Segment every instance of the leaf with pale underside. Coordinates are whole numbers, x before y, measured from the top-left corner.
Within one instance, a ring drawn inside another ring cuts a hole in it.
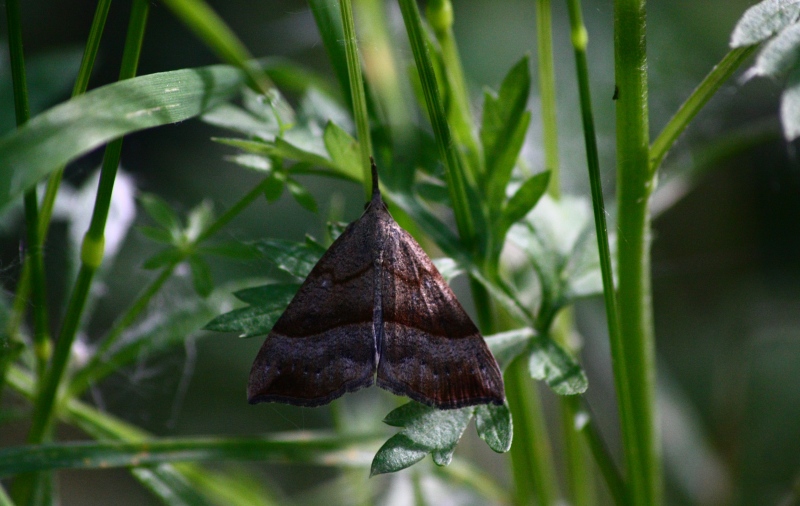
[[[384,420],[386,424],[404,429],[391,438],[381,447],[373,459],[371,475],[395,472],[411,466],[429,454],[437,465],[444,466],[450,463],[455,449],[465,429],[474,415],[478,418],[477,428],[479,436],[496,452],[506,452],[510,447],[512,434],[511,419],[507,405],[482,405],[450,410],[441,410],[412,401],[390,412]]]
[[[765,0],[749,8],[739,20],[732,34],[730,43],[730,47],[741,47],[755,44],[765,40],[792,24],[797,22],[800,17],[800,0]]]

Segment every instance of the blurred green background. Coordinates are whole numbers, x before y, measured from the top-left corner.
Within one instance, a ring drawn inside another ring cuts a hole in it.
[[[728,83],[698,116],[665,162],[654,207],[652,266],[662,422],[669,502],[675,504],[778,504],[787,499],[792,483],[800,479],[800,175],[796,147],[783,142],[777,117],[780,82],[737,79]],[[198,434],[245,434],[330,426],[331,410],[272,405],[247,406],[244,394],[247,374],[261,340],[206,333],[169,358],[153,358],[112,378],[92,393],[95,403],[159,435]],[[233,151],[208,140],[221,132],[196,120],[127,136],[121,161],[140,191],[156,192],[183,213],[207,198],[221,211],[254,185],[258,177],[222,160]],[[726,51],[730,33],[750,0],[652,0],[648,5],[651,136],[655,136],[674,111]],[[455,31],[476,108],[484,86],[496,87],[512,64],[529,52],[536,81],[534,2],[454,0]],[[38,111],[67,98],[94,9],[92,1],[24,1],[23,24],[33,104]],[[256,56],[281,56],[307,66],[334,80],[308,6],[302,1],[216,1],[210,2]],[[357,218],[362,207],[362,189],[346,182],[304,179],[320,204],[319,215],[307,212],[286,196],[273,206],[260,201],[222,233],[234,238],[274,237],[300,240],[307,232],[321,238],[329,215],[346,222]],[[614,197],[614,141],[612,1],[588,0],[582,4],[590,38],[589,58],[602,167],[608,198]],[[560,148],[564,193],[589,194],[566,7],[554,1],[554,31],[558,84]],[[614,452],[619,454],[616,415],[602,300],[582,301],[576,312],[584,347],[583,358],[589,377],[588,400]],[[153,3],[139,73],[143,74],[216,63],[216,58],[159,3]],[[90,325],[98,332],[109,325],[152,274],[140,266],[155,247],[134,231],[128,236],[104,286],[105,294]],[[60,473],[64,505],[147,504],[156,503],[124,470]],[[329,504],[348,504],[347,487],[331,469],[252,465],[265,482],[274,484],[278,496],[315,504],[320,496]],[[130,2],[113,3],[92,87],[115,81]],[[373,389],[344,397],[342,409],[356,423],[374,427],[395,404],[390,395]],[[19,272],[19,222],[7,217],[3,219],[0,278],[10,294]],[[63,307],[65,276],[64,227],[57,225],[46,252],[53,307]],[[470,431],[455,454],[475,459],[502,483],[509,483],[507,458],[493,454]],[[214,264],[214,277],[217,284],[254,275],[275,275],[264,263]],[[0,131],[7,132],[14,124],[6,49],[0,57]],[[536,91],[528,104],[534,115],[523,157],[535,171],[543,166]],[[79,186],[96,170],[101,154],[95,152],[69,166],[66,179]],[[411,61],[396,4],[388,2],[389,24],[400,41],[399,56]],[[5,445],[23,442],[26,427],[18,424],[4,427],[0,442]],[[469,307],[466,284],[460,279],[453,287]],[[396,478],[373,478],[376,489],[390,487]]]

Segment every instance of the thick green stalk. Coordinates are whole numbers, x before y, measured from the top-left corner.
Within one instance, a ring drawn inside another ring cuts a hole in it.
[[[368,115],[360,60],[353,16],[351,0],[340,0],[340,11],[345,39],[345,49],[353,109],[353,114],[356,125],[357,134],[359,143],[362,168],[364,175],[364,189],[368,200],[371,193],[371,169],[370,156],[372,156],[372,149]]]
[[[35,186],[24,194],[24,205],[26,225],[26,264],[30,265],[29,269],[31,286],[31,308],[33,316],[34,340],[34,349],[37,360],[37,371],[40,377],[44,374],[46,364],[50,354],[50,342],[45,289],[45,280],[42,248],[39,233],[39,211],[37,194]],[[7,0],[6,5],[9,42],[9,49],[17,127],[24,124],[30,119],[30,110],[28,96],[20,19],[21,20],[19,0]]]
[[[612,350],[616,370],[624,360],[627,382],[619,385],[620,377],[615,377],[619,393],[624,453],[632,504],[661,505],[661,465],[656,411],[655,358],[650,277],[650,219],[647,205],[654,184],[650,169],[649,145],[646,43],[646,0],[615,0],[614,17],[615,49],[615,72],[618,95],[616,103],[618,227],[618,306],[622,348]],[[630,406],[625,404],[629,396]]]
[[[452,27],[454,21],[453,8],[450,0],[433,0],[428,2],[426,9],[426,17],[433,30],[440,47],[443,67],[448,85],[449,97],[447,114],[451,123],[453,136],[465,151],[465,155],[462,159],[466,161],[473,181],[482,181],[484,171],[482,154],[474,130],[474,121],[471,111],[471,107],[467,85],[464,76],[462,65]]]
[[[110,7],[111,0],[100,0],[97,5],[91,28],[71,96],[75,97],[82,94],[87,90],[90,77],[97,54]],[[43,200],[39,226],[40,240],[44,242],[49,226],[54,204],[63,175],[63,168],[57,170],[50,176]]]
[[[81,266],[76,283],[72,291],[65,319],[56,346],[52,361],[41,390],[36,400],[32,424],[28,439],[29,443],[36,444],[41,442],[49,431],[52,422],[57,394],[70,354],[73,341],[79,327],[93,276],[102,261],[105,225],[109,209],[114,180],[119,162],[122,143],[121,139],[109,144],[106,148],[96,201],[90,226],[84,238],[81,254]],[[120,80],[135,77],[150,3],[146,0],[135,0],[133,4],[121,67]]]
[[[453,204],[456,223],[462,243],[474,252],[480,249],[476,235],[476,226],[470,206],[479,206],[478,202],[471,202],[468,196],[466,185],[467,184],[463,169],[459,163],[457,150],[450,131],[443,103],[440,96],[431,59],[424,35],[419,11],[416,0],[398,0],[409,40],[420,77],[428,111],[437,144],[446,169],[445,173],[449,192]]]
[[[630,392],[626,386],[629,382],[620,331],[615,289],[605,210],[593,113],[589,83],[589,75],[586,51],[588,43],[588,35],[582,19],[580,0],[568,0],[568,6],[571,28],[571,39],[574,50],[579,88],[581,110],[594,215],[604,293],[604,300],[612,353],[613,368],[622,424],[623,440],[635,439],[634,432],[633,408]],[[616,470],[606,469],[614,463],[609,459],[597,460],[599,443],[590,441],[589,443],[606,480],[618,501],[624,495],[616,490],[616,483],[612,483],[609,477],[614,475]],[[595,431],[587,435],[596,435]]]
[[[551,171],[548,192],[552,197],[558,197],[560,190],[558,141],[556,95],[556,80],[554,66],[552,38],[552,23],[551,4],[550,0],[536,0],[537,44],[539,87],[543,128],[543,139],[545,159],[545,169]]]
[[[733,74],[757,49],[758,45],[749,46],[731,49],[695,89],[670,120],[652,144],[650,150],[650,171],[653,175],[660,166],[664,158],[677,139],[696,115],[718,90]]]
[[[536,385],[531,378],[528,366],[528,355],[523,353],[509,365],[504,376],[506,393],[514,424],[514,442],[510,451],[515,489],[513,499],[515,506],[528,506],[534,503],[541,506],[548,506],[557,504],[559,496],[556,474],[553,463],[552,452]]]

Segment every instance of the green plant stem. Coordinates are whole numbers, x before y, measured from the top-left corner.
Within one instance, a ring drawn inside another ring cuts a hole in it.
[[[541,105],[545,162],[545,170],[550,170],[550,177],[548,193],[556,199],[560,193],[560,186],[556,96],[556,82],[554,66],[552,39],[552,23],[551,4],[550,0],[536,0],[537,44],[539,86]]]
[[[618,309],[621,343],[611,342],[612,358],[620,404],[623,445],[632,504],[661,505],[661,464],[656,409],[654,333],[652,319],[652,298],[650,282],[649,243],[650,222],[648,203],[653,185],[650,168],[647,89],[646,30],[646,0],[615,0],[614,17],[615,49],[615,75],[619,93],[616,103],[618,227]],[[618,371],[624,361],[626,381],[622,384]]]
[[[82,94],[87,90],[92,71],[97,55],[104,28],[110,8],[111,0],[100,0],[97,5],[78,73],[72,92],[72,98]],[[63,175],[63,167],[53,172],[49,179],[43,200],[40,218],[39,229],[40,239],[44,242],[52,216],[53,208]]]
[[[626,362],[623,358],[623,343],[621,338],[612,264],[601,179],[592,104],[589,83],[589,75],[586,51],[588,43],[588,35],[582,19],[580,0],[568,0],[568,6],[571,29],[571,39],[574,50],[579,88],[581,110],[596,232],[603,285],[607,323],[612,352],[613,368],[621,418],[625,417],[622,422],[623,432],[633,439],[634,411],[629,390],[625,388],[629,381]],[[609,458],[598,460],[598,443],[588,440],[596,461],[615,496],[625,496],[615,489],[608,477],[614,474],[606,467],[614,465]],[[587,434],[600,437],[595,431]]]
[[[45,279],[42,248],[39,233],[39,211],[37,194],[35,186],[24,194],[24,206],[26,226],[26,257],[25,264],[30,266],[29,270],[31,286],[31,307],[33,318],[33,332],[34,350],[37,361],[37,372],[40,378],[44,373],[50,353],[50,341],[45,288]],[[21,20],[19,0],[7,0],[6,6],[9,42],[10,63],[11,69],[17,127],[24,124],[30,119],[30,111],[26,78],[21,26]]]
[[[619,471],[594,422],[592,417],[587,414],[588,422],[578,425],[576,420],[576,430],[579,430],[584,436],[590,450],[599,468],[611,495],[616,505],[621,505],[630,504],[627,500],[625,484]],[[576,396],[568,397],[573,404],[573,412],[577,414],[585,410],[580,405],[580,399]]]
[[[737,48],[731,49],[703,80],[676,112],[652,144],[650,150],[650,171],[652,176],[657,171],[666,155],[682,132],[686,129],[690,122],[718,90],[733,74],[757,49],[758,45]]]
[[[345,41],[345,49],[349,81],[353,106],[353,114],[356,125],[357,134],[359,143],[362,168],[364,175],[364,187],[366,198],[369,199],[371,192],[371,168],[370,157],[372,153],[372,147],[367,108],[360,60],[353,16],[351,0],[340,0],[340,11]]]
[[[419,10],[415,0],[399,0],[400,8],[422,85],[428,111],[438,148],[446,169],[445,174],[450,195],[453,204],[456,223],[462,243],[475,252],[480,249],[476,233],[476,227],[470,205],[478,207],[479,203],[469,201],[466,185],[466,179],[458,160],[458,154],[452,138],[445,111],[440,95],[428,47],[425,40]]]
[[[474,121],[472,116],[468,90],[462,67],[461,60],[452,27],[454,21],[453,8],[450,0],[432,0],[427,3],[426,12],[426,18],[433,30],[440,47],[444,71],[450,93],[447,113],[452,125],[452,133],[457,142],[465,148],[466,156],[461,160],[466,160],[473,180],[477,181],[482,180],[484,171],[482,153],[473,129]]]
[[[535,384],[531,378],[528,366],[528,354],[523,353],[509,365],[505,375],[505,383],[506,393],[514,422],[514,442],[510,451],[515,490],[513,497],[515,506],[527,506],[534,503],[540,505],[547,506],[556,504],[559,496],[551,449],[537,389]]]
[[[85,237],[81,255],[82,264],[68,304],[67,313],[56,346],[51,365],[36,401],[28,442],[33,444],[40,443],[49,431],[53,418],[56,396],[69,359],[73,341],[79,327],[93,276],[102,261],[104,230],[110,204],[114,180],[119,162],[122,144],[121,139],[109,144],[106,149],[92,220]],[[137,68],[149,7],[148,0],[135,0],[132,7],[120,74],[120,81],[134,76]]]

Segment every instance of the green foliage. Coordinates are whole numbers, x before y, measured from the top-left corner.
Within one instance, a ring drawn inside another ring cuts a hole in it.
[[[234,95],[244,81],[240,71],[228,66],[218,65],[196,69],[186,69],[144,76],[108,85],[67,101],[31,119],[24,127],[13,131],[0,138],[0,207],[5,207],[42,178],[74,159],[111,140],[126,134],[152,127],[182,121],[195,116]]]
[[[800,137],[800,24],[800,3],[796,0],[763,0],[762,2],[749,8],[738,22],[732,34],[730,44],[734,48],[750,46],[764,42],[754,64],[748,71],[748,75],[774,78],[786,80],[786,87],[782,96],[780,114],[785,137],[790,141]]]
[[[485,339],[503,370],[516,361],[527,367],[524,380],[541,380],[559,396],[574,396],[587,390],[588,382],[577,355],[559,335],[555,318],[579,299],[604,293],[600,261],[610,262],[610,251],[599,256],[586,199],[545,196],[558,170],[531,173],[519,160],[531,121],[529,57],[523,57],[508,71],[497,92],[485,91],[481,121],[474,121],[451,29],[450,3],[434,4],[435,30],[426,28],[414,0],[399,0],[416,67],[407,72],[430,124],[395,124],[381,108],[387,104],[411,102],[361,80],[352,19],[344,20],[334,1],[310,0],[310,6],[342,92],[341,97],[324,77],[280,59],[256,61],[221,18],[202,0],[166,0],[165,5],[215,53],[230,64],[147,75],[101,87],[37,115],[24,126],[0,138],[0,209],[6,207],[70,161],[130,133],[199,116],[207,123],[241,136],[213,139],[237,151],[226,159],[264,179],[219,218],[205,201],[183,215],[158,196],[143,193],[137,202],[152,222],[137,229],[160,248],[141,264],[158,273],[109,328],[96,333],[86,356],[71,345],[73,336],[87,333],[95,296],[89,290],[96,266],[83,266],[63,327],[73,330],[48,366],[45,347],[39,347],[41,372],[35,366],[24,315],[31,284],[43,294],[39,281],[22,274],[14,307],[0,318],[0,388],[6,383],[35,406],[33,426],[44,427],[34,440],[47,440],[51,416],[79,428],[97,441],[16,446],[0,449],[0,477],[58,469],[130,468],[132,475],[165,504],[277,504],[257,479],[236,470],[203,468],[197,462],[227,459],[366,468],[369,454],[385,436],[364,430],[244,437],[158,438],[77,400],[87,389],[141,359],[169,354],[202,328],[253,337],[268,333],[326,248],[310,237],[300,243],[276,239],[212,241],[212,237],[261,195],[271,204],[286,194],[307,211],[318,212],[317,198],[302,184],[311,177],[334,178],[363,185],[365,152],[371,150],[379,163],[384,195],[397,219],[426,246],[437,247],[444,256],[433,261],[448,282],[464,273],[469,279],[480,327],[496,332]],[[639,255],[621,268],[619,290],[626,322],[645,321],[651,313],[649,291],[631,302],[629,286],[646,287],[647,201],[659,163],[693,116],[750,54],[749,50],[733,50],[697,89],[647,151],[646,66],[635,63],[644,56],[642,19],[624,18],[636,9],[622,9],[617,14],[619,52],[631,58],[618,58],[619,85],[625,89],[618,105],[620,167],[645,171],[636,175],[620,170],[621,184],[637,183],[634,202],[620,197],[626,251]],[[473,416],[479,437],[495,452],[509,452],[514,428],[509,405],[485,405],[442,411],[412,401],[387,414],[385,424],[402,429],[384,442],[371,461],[370,475],[393,473],[431,456],[436,466],[449,466],[454,484],[460,471],[453,452]],[[627,480],[624,484],[587,417],[575,430],[585,432],[614,496],[656,504],[658,492],[658,456],[652,452],[652,364],[646,363],[650,336],[641,328],[625,336],[624,349],[613,348],[615,373],[625,367],[631,384],[617,384]],[[749,75],[787,79],[780,109],[787,139],[800,135],[800,0],[765,0],[747,11],[732,34],[731,47],[746,48],[764,42]],[[266,260],[289,279],[285,282],[242,279],[234,288],[214,286],[212,260]],[[110,197],[120,143],[114,142],[97,196],[79,201],[81,209],[100,202],[96,223],[105,223],[103,200]],[[20,478],[48,496],[55,493],[48,473]],[[529,449],[536,422],[527,418],[518,428],[522,448]],[[584,122],[590,161],[597,156],[593,128]],[[126,74],[136,69],[136,44],[126,48]],[[180,264],[188,266],[193,292],[174,275]],[[576,398],[564,402],[566,416],[583,414]],[[585,52],[586,34],[573,26],[573,44]],[[533,475],[530,469],[515,469],[516,489],[528,490],[519,480]],[[149,307],[167,285],[170,303]],[[545,452],[538,449],[528,460],[546,468]],[[343,224],[333,223],[327,231],[331,241],[342,234]],[[48,100],[64,88],[39,84]],[[617,293],[606,266],[606,297]],[[53,386],[50,408],[39,384]],[[231,310],[230,292],[246,306]],[[147,2],[137,1],[133,12],[146,13]],[[81,237],[70,236],[72,250],[79,251]],[[46,231],[49,214],[33,227]],[[522,262],[508,261],[514,250],[521,252]],[[592,108],[582,95],[585,121]],[[631,219],[631,208],[644,218],[638,223]],[[447,223],[452,213],[458,234]],[[102,243],[102,230],[90,239]],[[573,23],[576,2],[569,3]],[[60,174],[49,192],[56,193]],[[9,501],[0,487],[0,502]],[[3,410],[0,425],[10,419]],[[595,199],[595,212],[605,212]]]
[[[448,465],[451,461],[457,444],[472,417],[476,417],[478,434],[495,452],[505,452],[511,447],[512,429],[510,413],[507,406],[486,405],[450,410],[440,410],[414,402],[410,402],[389,413],[383,421],[388,425],[404,429],[388,440],[377,453],[372,463],[370,474],[374,475],[395,472],[406,468],[422,460],[426,455],[431,454],[434,462],[440,466]]]

